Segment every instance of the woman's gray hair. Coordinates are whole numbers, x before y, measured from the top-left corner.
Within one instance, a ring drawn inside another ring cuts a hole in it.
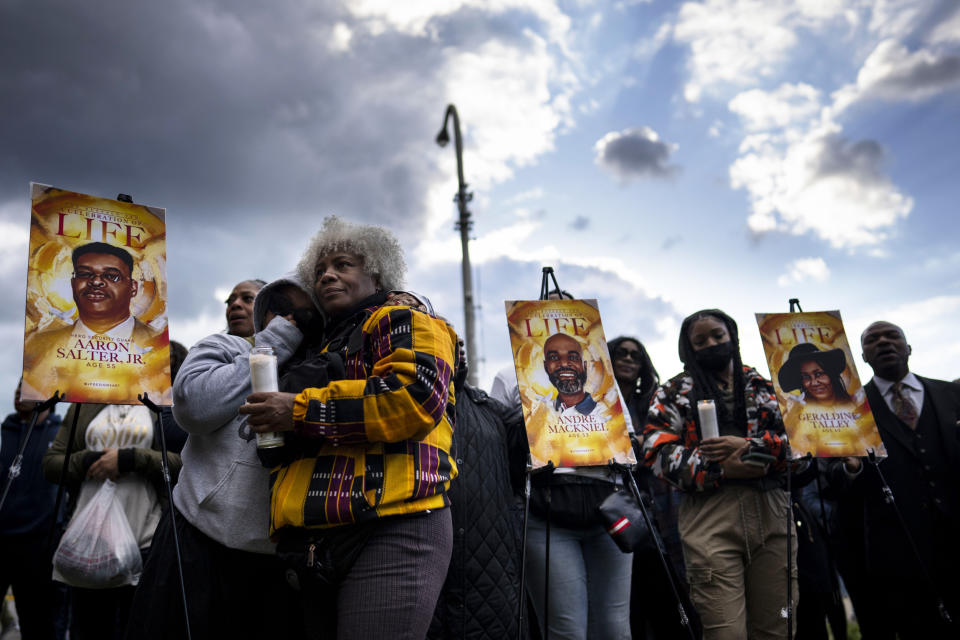
[[[365,272],[377,281],[380,289],[389,291],[403,289],[406,271],[406,266],[401,245],[395,236],[386,228],[373,225],[354,224],[332,215],[324,219],[322,228],[311,240],[296,269],[303,282],[314,284],[316,280],[315,268],[318,261],[331,253],[340,252],[352,253],[363,258],[363,267]]]

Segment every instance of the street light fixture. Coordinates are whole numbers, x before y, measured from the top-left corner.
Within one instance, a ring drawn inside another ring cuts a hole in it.
[[[472,225],[466,203],[472,200],[473,194],[467,192],[467,185],[464,180],[462,139],[458,114],[454,104],[449,104],[446,110],[442,127],[436,138],[437,144],[444,148],[449,142],[450,138],[447,132],[447,122],[452,116],[458,174],[458,191],[454,199],[458,206],[459,218],[454,227],[460,232],[462,252],[462,276],[464,303],[465,342],[468,364],[468,381],[470,385],[477,386],[477,367],[478,363],[475,330],[474,304],[471,268],[469,254],[469,232]]]

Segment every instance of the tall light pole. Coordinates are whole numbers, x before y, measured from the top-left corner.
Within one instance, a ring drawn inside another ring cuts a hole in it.
[[[449,136],[447,132],[447,123],[452,115],[457,164],[459,189],[454,199],[458,206],[459,218],[454,227],[460,231],[462,251],[462,277],[464,304],[465,341],[468,364],[468,381],[470,385],[477,386],[477,367],[478,363],[475,327],[474,304],[471,267],[469,253],[469,232],[472,225],[466,203],[472,200],[473,194],[467,192],[467,185],[464,180],[462,139],[458,114],[454,104],[449,104],[446,110],[442,127],[436,138],[436,143],[442,147],[449,143]]]

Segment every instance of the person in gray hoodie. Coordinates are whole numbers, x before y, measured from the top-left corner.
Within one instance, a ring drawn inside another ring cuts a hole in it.
[[[304,333],[313,334],[317,327],[298,329],[298,325],[319,323],[320,315],[307,289],[295,277],[279,279],[260,290],[253,307],[255,333],[252,340],[220,332],[202,340],[190,350],[173,386],[174,416],[189,436],[182,453],[183,469],[173,493],[191,630],[194,638],[230,637],[235,638],[298,637],[301,616],[296,606],[268,533],[270,484],[269,471],[258,461],[256,440],[237,410],[251,392],[248,355],[253,345],[272,347],[280,365],[292,356],[304,340]],[[127,638],[182,638],[186,633],[169,511],[158,524],[153,551],[140,582],[127,631]]]

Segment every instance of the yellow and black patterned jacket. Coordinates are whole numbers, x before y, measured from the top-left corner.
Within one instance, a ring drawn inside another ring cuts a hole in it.
[[[444,321],[407,307],[382,306],[383,296],[365,301],[368,305],[337,324],[322,351],[342,357],[346,376],[321,388],[306,388],[296,396],[293,421],[302,450],[299,458],[274,470],[270,517],[271,535],[287,527],[319,529],[449,506],[446,490],[458,471],[450,454],[455,415],[453,378],[458,362],[457,335]]]

